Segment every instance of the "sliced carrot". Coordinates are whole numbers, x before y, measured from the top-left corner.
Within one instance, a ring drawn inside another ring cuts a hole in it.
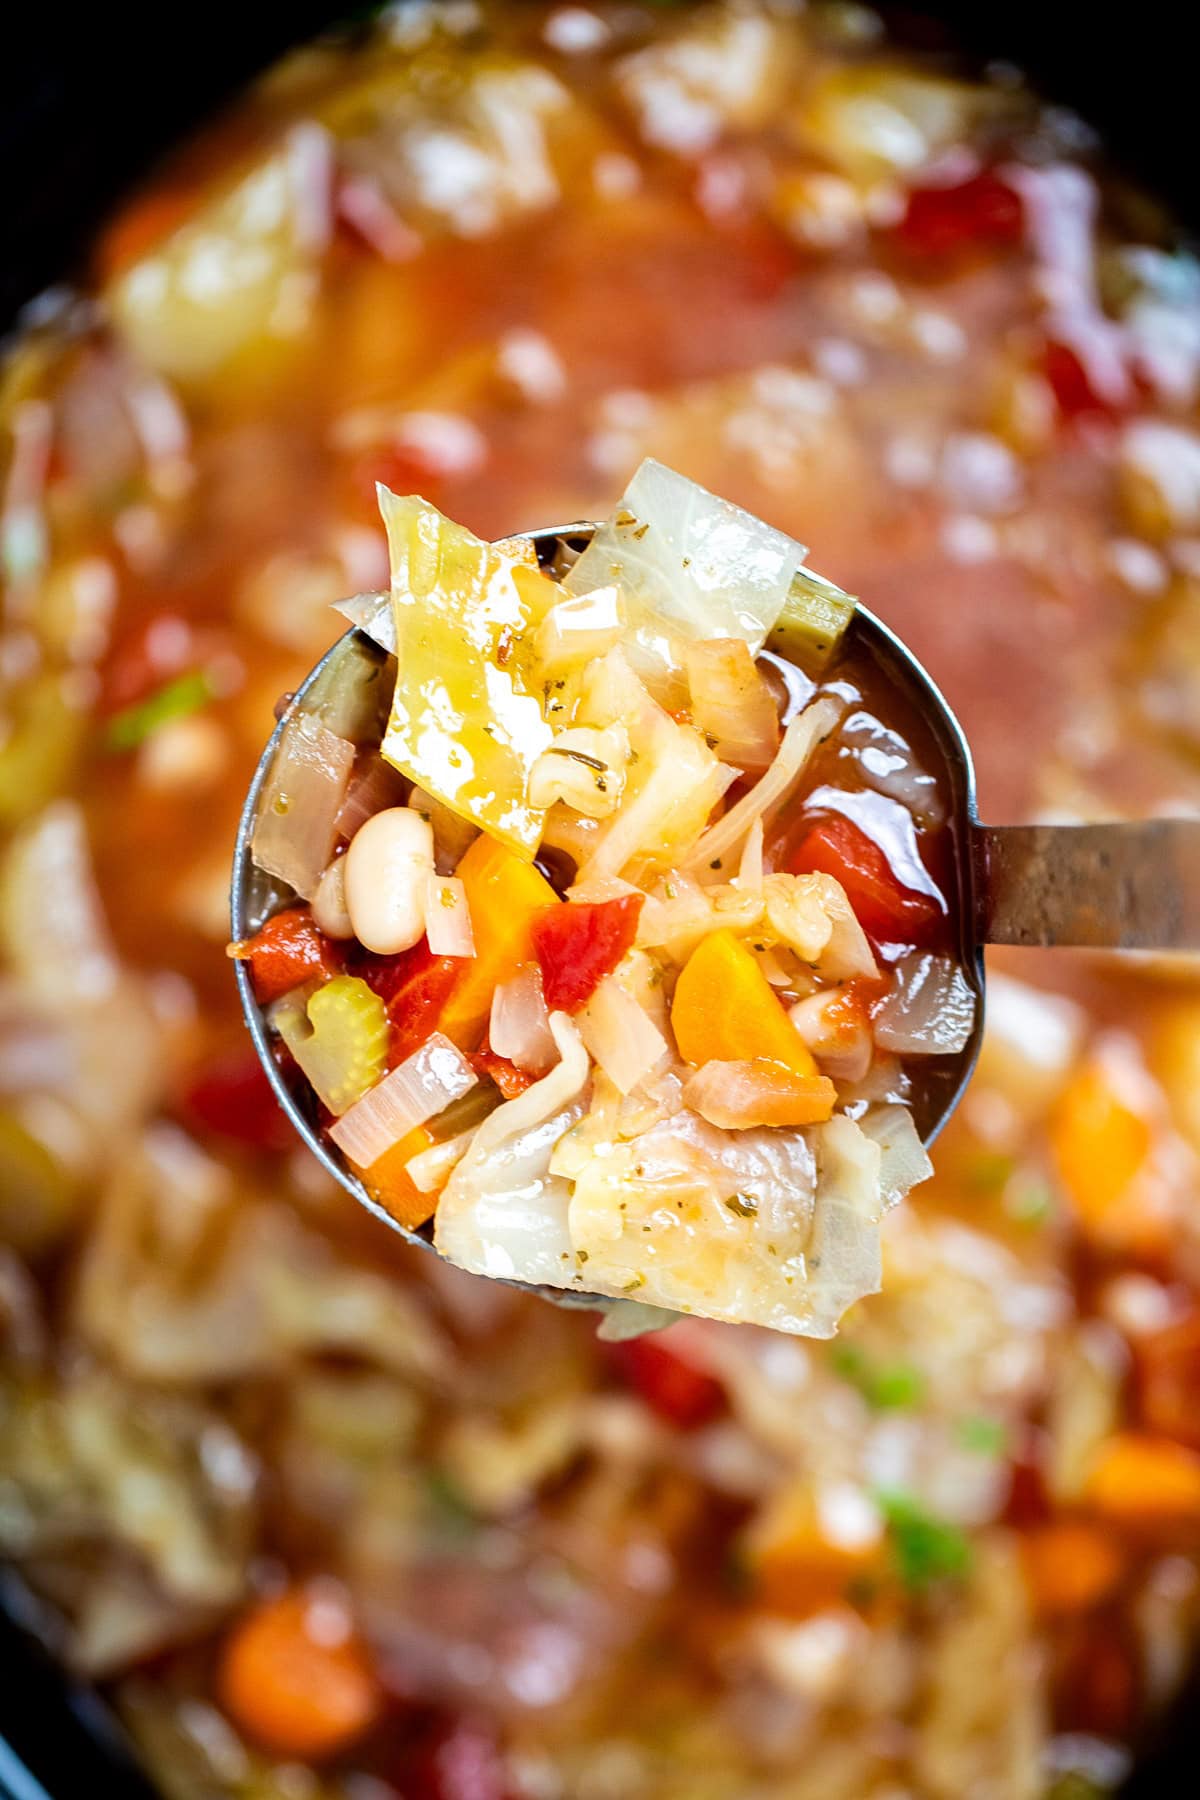
[[[381,1693],[364,1646],[355,1634],[348,1610],[338,1596],[303,1586],[255,1606],[234,1627],[221,1651],[216,1684],[221,1703],[239,1728],[272,1754],[305,1760],[331,1757],[363,1734],[377,1716]]]
[[[534,866],[485,833],[474,840],[461,859],[455,874],[463,881],[474,933],[475,953],[467,964],[439,1019],[439,1028],[465,1051],[479,1046],[489,1015],[495,986],[511,978],[523,962],[535,960],[532,944],[532,923],[547,907],[563,905],[549,883]]]
[[[684,1103],[714,1125],[728,1130],[760,1126],[792,1128],[823,1122],[831,1117],[837,1097],[835,1084],[822,1075],[800,1075],[779,1063],[759,1058],[744,1062],[710,1061],[694,1073],[684,1087]]]
[[[804,1617],[843,1602],[873,1615],[897,1600],[888,1565],[886,1539],[882,1519],[876,1527],[868,1511],[852,1530],[840,1530],[823,1515],[809,1483],[803,1482],[780,1490],[753,1521],[741,1541],[745,1562],[753,1580],[757,1600],[769,1610],[795,1617]]]
[[[693,951],[677,981],[671,1014],[677,1045],[684,1060],[698,1067],[711,1061],[742,1062],[763,1059],[783,1065],[798,1076],[817,1075],[817,1064],[749,949],[730,930],[720,930],[707,935]]]
[[[1113,1537],[1102,1528],[1084,1521],[1067,1519],[1046,1524],[1027,1535],[1022,1542],[1022,1554],[1032,1600],[1038,1616],[1047,1619],[1060,1618],[1085,1611],[1105,1600],[1118,1583],[1123,1565],[1121,1553]]]
[[[438,1193],[424,1193],[417,1188],[408,1174],[406,1165],[412,1158],[434,1145],[435,1139],[425,1127],[416,1127],[367,1169],[360,1171],[364,1184],[371,1194],[404,1229],[415,1231],[432,1217],[436,1209]]]
[[[1081,1229],[1092,1239],[1111,1248],[1152,1250],[1161,1246],[1162,1222],[1142,1204],[1137,1191],[1138,1179],[1148,1159],[1152,1143],[1151,1125],[1120,1091],[1111,1069],[1095,1058],[1080,1069],[1063,1092],[1050,1122],[1050,1137],[1056,1167]]]
[[[1085,1483],[1084,1499],[1094,1512],[1130,1530],[1179,1532],[1192,1528],[1200,1530],[1200,1453],[1169,1439],[1141,1433],[1125,1432],[1111,1436],[1102,1447]]]

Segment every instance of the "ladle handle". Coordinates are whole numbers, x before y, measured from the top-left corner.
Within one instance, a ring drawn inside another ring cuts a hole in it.
[[[972,843],[980,941],[997,944],[1162,950],[1200,950],[1200,819],[1156,819],[1147,821],[1077,825],[975,826]]]

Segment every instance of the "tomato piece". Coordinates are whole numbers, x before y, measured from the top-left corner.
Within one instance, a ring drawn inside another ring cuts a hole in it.
[[[252,1047],[248,1044],[221,1053],[203,1065],[186,1087],[179,1101],[179,1113],[185,1125],[200,1135],[210,1134],[256,1152],[285,1152],[294,1142],[292,1130],[274,1095],[266,1073]]]
[[[620,1376],[662,1420],[683,1430],[694,1429],[718,1417],[725,1409],[725,1392],[718,1380],[676,1351],[667,1340],[669,1333],[655,1333],[608,1346],[611,1363]]]
[[[1043,1525],[1050,1520],[1053,1510],[1043,1474],[1040,1435],[1031,1428],[1026,1432],[1024,1441],[1017,1446],[1009,1464],[1010,1487],[1003,1514],[1003,1522],[1022,1531]]]
[[[467,959],[433,955],[425,938],[412,948],[392,956],[366,954],[356,960],[353,972],[362,977],[385,1002],[392,1030],[390,1059],[393,1067],[418,1050],[438,1026],[439,1018],[459,979]]]
[[[506,1100],[515,1098],[533,1084],[535,1077],[527,1072],[520,1069],[509,1059],[499,1055],[485,1042],[480,1050],[470,1055],[468,1059],[477,1072],[492,1081]]]
[[[903,217],[895,228],[895,238],[904,249],[920,257],[939,258],[977,247],[1002,247],[1018,244],[1024,231],[1024,214],[1020,195],[993,170],[985,170],[965,181],[949,186],[919,186],[910,191]]]
[[[633,944],[644,896],[635,893],[596,903],[571,902],[544,910],[532,923],[532,943],[542,971],[545,998],[548,1009],[575,1012],[588,1001],[602,979],[613,971]]]
[[[249,962],[256,997],[263,1006],[308,981],[331,977],[340,971],[341,957],[334,944],[317,927],[307,907],[296,906],[276,914],[242,948],[243,958]]]
[[[1137,403],[1137,389],[1128,369],[1109,341],[1097,343],[1094,356],[1088,356],[1086,345],[1075,345],[1064,340],[1052,339],[1046,343],[1043,354],[1043,373],[1052,390],[1061,416],[1067,422],[1089,417],[1095,420],[1115,419],[1131,410]]]
[[[1134,1346],[1137,1389],[1141,1414],[1150,1429],[1200,1451],[1200,1306],[1165,1328],[1137,1340]]]
[[[1140,1697],[1139,1651],[1127,1618],[1114,1607],[1080,1621],[1066,1634],[1053,1675],[1053,1719],[1058,1730],[1118,1738],[1125,1736],[1137,1721]]]
[[[98,715],[106,718],[143,699],[172,679],[197,668],[202,660],[203,648],[191,623],[181,615],[167,612],[159,614],[120,639],[112,649],[101,671],[101,690],[97,705]]]
[[[862,927],[876,942],[923,943],[942,925],[943,912],[935,897],[907,888],[897,878],[884,852],[853,822],[837,813],[819,820],[801,840],[788,865],[793,874],[824,873],[839,880]]]
[[[437,1723],[423,1735],[405,1760],[398,1787],[405,1800],[515,1800],[505,1772],[497,1734],[488,1722],[471,1716]]]

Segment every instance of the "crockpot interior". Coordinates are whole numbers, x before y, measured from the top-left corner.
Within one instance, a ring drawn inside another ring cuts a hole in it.
[[[327,26],[374,10],[301,0],[254,6],[214,0],[191,19],[170,8],[25,9],[7,23],[0,83],[0,333],[39,291],[69,275],[97,219],[152,161],[285,49]],[[1194,77],[1179,8],[1169,0],[1143,0],[1135,12],[1110,14],[1046,0],[932,0],[921,8],[883,6],[900,38],[935,49],[957,46],[981,61],[1008,61],[1026,70],[1047,94],[1076,110],[1096,128],[1110,158],[1170,204],[1186,227],[1200,211],[1192,136]],[[38,1621],[17,1589],[0,1587],[0,1662],[6,1673],[0,1744],[0,1800],[58,1800],[87,1790],[137,1800],[150,1796],[102,1708],[88,1692],[67,1682],[39,1643]],[[1200,1752],[1200,1687],[1194,1683],[1126,1786],[1127,1800],[1160,1800],[1194,1791]]]

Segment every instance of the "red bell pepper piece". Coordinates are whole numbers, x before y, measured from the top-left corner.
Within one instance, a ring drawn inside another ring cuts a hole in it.
[[[720,1383],[710,1374],[677,1352],[668,1341],[669,1333],[656,1333],[608,1346],[612,1364],[620,1376],[660,1418],[681,1429],[694,1429],[718,1417],[725,1408],[725,1393]]]
[[[545,1001],[551,1011],[575,1012],[588,1001],[603,978],[614,970],[633,943],[644,896],[635,893],[596,903],[572,902],[544,910],[532,923],[533,948],[541,966]]]
[[[837,813],[819,821],[804,835],[788,866],[794,874],[815,872],[829,875],[839,880],[862,927],[876,942],[903,943],[924,943],[942,923],[944,914],[933,896],[907,888],[898,880],[884,852],[852,821]]]
[[[342,959],[334,943],[319,930],[306,906],[296,906],[276,914],[242,948],[242,957],[249,962],[256,998],[265,1006],[305,982],[330,977],[339,972]]]
[[[922,257],[939,258],[976,247],[1013,245],[1019,242],[1025,225],[1021,197],[995,171],[985,170],[965,181],[949,186],[919,186],[909,192],[905,212],[895,228],[896,239],[905,250]]]
[[[278,1105],[268,1079],[252,1047],[248,1044],[221,1053],[202,1066],[186,1087],[179,1102],[179,1114],[186,1126],[201,1135],[212,1135],[257,1152],[282,1152],[295,1142],[288,1120]]]
[[[465,958],[432,955],[425,938],[412,948],[392,956],[365,955],[355,963],[354,971],[384,1000],[392,1030],[391,1059],[393,1066],[418,1050],[438,1027],[439,1018],[463,970]]]

